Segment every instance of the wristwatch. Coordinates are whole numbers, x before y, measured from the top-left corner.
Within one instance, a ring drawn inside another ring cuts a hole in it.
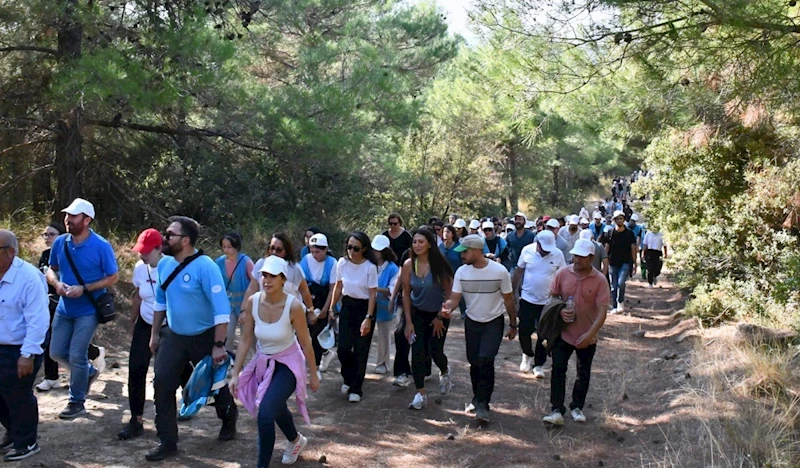
[[[88,286],[84,285],[83,286],[83,294],[88,294],[89,292]]]
[[[510,329],[511,328],[516,329],[518,328],[518,325],[516,324],[509,324]]]
[[[224,348],[226,344],[227,339],[223,340],[225,341],[216,341],[214,344],[215,347]]]
[[[374,321],[375,317],[372,315],[367,315],[366,318],[367,319],[371,321]]]
[[[32,354],[28,353],[21,353],[21,357],[25,358],[26,359],[32,359]]]

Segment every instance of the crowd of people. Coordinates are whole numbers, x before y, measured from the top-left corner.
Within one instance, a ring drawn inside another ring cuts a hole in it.
[[[178,419],[176,389],[192,385],[192,368],[208,356],[216,366],[231,366],[228,379],[215,386],[213,404],[221,424],[219,440],[234,440],[238,415],[237,399],[258,421],[258,467],[269,466],[274,449],[276,424],[288,441],[281,463],[293,464],[309,440],[296,429],[287,401],[294,393],[300,415],[308,423],[307,388],[314,392],[336,358],[341,363],[341,394],[355,404],[366,398],[364,384],[374,334],[377,342],[375,374],[393,373],[393,385],[416,388],[408,408],[419,411],[427,407],[433,364],[438,368],[438,392],[445,396],[452,390],[452,368],[444,347],[452,319],[462,319],[472,392],[466,411],[482,424],[490,422],[496,359],[502,340],[519,337],[522,357],[519,370],[542,380],[548,355],[552,360],[550,411],[542,420],[551,425],[564,425],[567,365],[575,353],[578,372],[569,407],[573,422],[586,422],[583,411],[599,334],[607,314],[625,311],[625,282],[645,264],[650,287],[656,284],[667,250],[661,233],[646,230],[621,193],[625,201],[559,218],[543,216],[530,220],[522,211],[510,218],[489,217],[468,222],[455,214],[408,231],[399,213],[388,214],[386,231],[371,238],[360,230],[348,234],[338,261],[325,233],[310,226],[299,256],[288,234],[275,232],[264,255],[256,261],[243,253],[241,234],[228,232],[218,241],[223,255],[213,260],[196,247],[201,227],[189,217],[174,216],[164,230],[145,229],[131,248],[141,257],[134,267],[128,385],[130,419],[118,434],[120,441],[142,436],[147,371],[154,356],[155,423],[159,442],[144,458],[154,462],[178,454]],[[38,408],[32,385],[43,361],[46,371],[36,390],[45,391],[58,387],[58,364],[70,370],[69,400],[59,417],[68,421],[84,414],[86,396],[104,368],[104,350],[91,344],[96,328],[113,314],[107,291],[118,281],[119,272],[112,245],[90,228],[96,214],[92,203],[78,198],[65,210],[64,224],[53,223],[41,234],[50,248],[42,254],[38,268],[18,257],[19,243],[14,232],[0,229],[0,422],[7,429],[2,445],[6,461],[21,460],[38,453]]]

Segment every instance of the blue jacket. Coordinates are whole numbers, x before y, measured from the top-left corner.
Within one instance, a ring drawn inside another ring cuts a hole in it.
[[[250,283],[247,272],[247,265],[251,260],[247,255],[240,253],[237,260],[237,265],[233,273],[232,277],[228,278],[226,268],[226,258],[224,255],[217,258],[215,262],[219,268],[224,280],[231,309],[232,312],[238,315],[240,313],[245,293]]]
[[[388,297],[380,293],[376,297],[376,321],[381,322],[391,321],[394,318],[395,312],[394,308],[389,306],[389,297]],[[394,262],[387,262],[387,265],[381,274],[378,279],[378,288],[388,288],[393,278],[396,276],[400,269]]]
[[[193,416],[198,413],[202,406],[213,403],[213,397],[218,394],[220,389],[224,387],[227,383],[227,372],[230,365],[230,355],[226,354],[224,363],[215,367],[211,356],[209,355],[203,358],[195,367],[187,383],[184,387],[180,404],[179,416]]]

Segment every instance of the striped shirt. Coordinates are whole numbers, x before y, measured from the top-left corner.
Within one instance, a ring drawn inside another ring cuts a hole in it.
[[[466,313],[471,320],[483,323],[489,322],[504,314],[505,310],[503,294],[510,294],[512,290],[510,275],[506,268],[501,264],[490,260],[486,266],[480,269],[470,265],[463,265],[456,272],[451,292],[462,294],[465,300],[467,308]]]

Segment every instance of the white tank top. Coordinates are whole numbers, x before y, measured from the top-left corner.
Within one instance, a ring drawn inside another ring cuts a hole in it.
[[[279,319],[274,323],[267,323],[260,319],[259,312],[259,302],[260,298],[263,293],[253,294],[252,305],[253,316],[255,320],[255,335],[259,352],[268,355],[273,355],[281,352],[287,349],[294,344],[296,340],[295,335],[290,318],[292,304],[295,300],[294,297],[287,295],[285,306]]]

